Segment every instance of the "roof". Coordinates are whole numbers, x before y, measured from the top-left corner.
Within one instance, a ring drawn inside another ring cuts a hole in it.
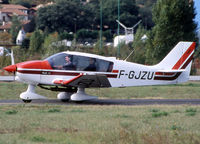
[[[23,10],[27,10],[29,9],[21,5],[7,4],[1,4],[1,7],[3,7],[3,9],[18,9]]]
[[[4,25],[0,26],[0,29],[4,29],[2,30],[6,29],[10,29],[12,24],[11,23],[7,23]]]
[[[1,30],[4,29],[2,30],[6,29],[10,29],[12,25],[12,24],[13,23],[9,22],[4,25],[0,26],[0,30]],[[22,25],[25,25],[29,23],[31,21],[29,20],[25,21],[21,21]]]
[[[23,16],[27,16],[27,14],[18,9],[0,9],[1,12],[4,13],[10,13]]]

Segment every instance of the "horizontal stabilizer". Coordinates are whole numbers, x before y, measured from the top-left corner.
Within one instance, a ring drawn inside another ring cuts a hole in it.
[[[178,70],[172,69],[170,70],[159,70],[156,72],[169,73],[175,73],[187,71],[184,69],[180,69]]]

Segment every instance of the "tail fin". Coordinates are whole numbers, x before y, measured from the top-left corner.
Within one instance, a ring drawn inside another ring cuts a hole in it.
[[[179,42],[169,53],[157,66],[162,69],[167,69],[167,70],[171,69],[174,70],[185,69],[190,63],[192,61],[195,48],[195,42]]]
[[[177,75],[177,82],[183,82],[188,81],[191,68],[193,56],[195,48],[195,42],[179,42],[169,53],[158,65],[156,65],[159,69],[160,71],[167,72],[176,72],[181,74],[179,75]]]

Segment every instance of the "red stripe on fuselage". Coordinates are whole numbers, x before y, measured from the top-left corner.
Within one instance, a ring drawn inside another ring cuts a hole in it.
[[[72,72],[60,72],[56,71],[58,72],[54,71],[44,71],[46,70],[40,71],[33,70],[29,69],[31,70],[17,70],[17,72],[25,74],[34,74],[49,75],[56,75],[71,76],[77,76],[81,74],[82,73]],[[109,78],[117,78],[117,74],[102,74],[105,75]]]
[[[173,72],[156,72],[155,75],[166,76],[170,76],[176,74]]]
[[[112,73],[118,73],[120,71],[118,70],[112,70]]]

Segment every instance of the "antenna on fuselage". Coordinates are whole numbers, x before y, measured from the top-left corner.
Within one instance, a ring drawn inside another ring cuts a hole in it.
[[[133,54],[134,50],[134,48],[129,55],[124,59],[124,61],[128,61],[126,60]]]

